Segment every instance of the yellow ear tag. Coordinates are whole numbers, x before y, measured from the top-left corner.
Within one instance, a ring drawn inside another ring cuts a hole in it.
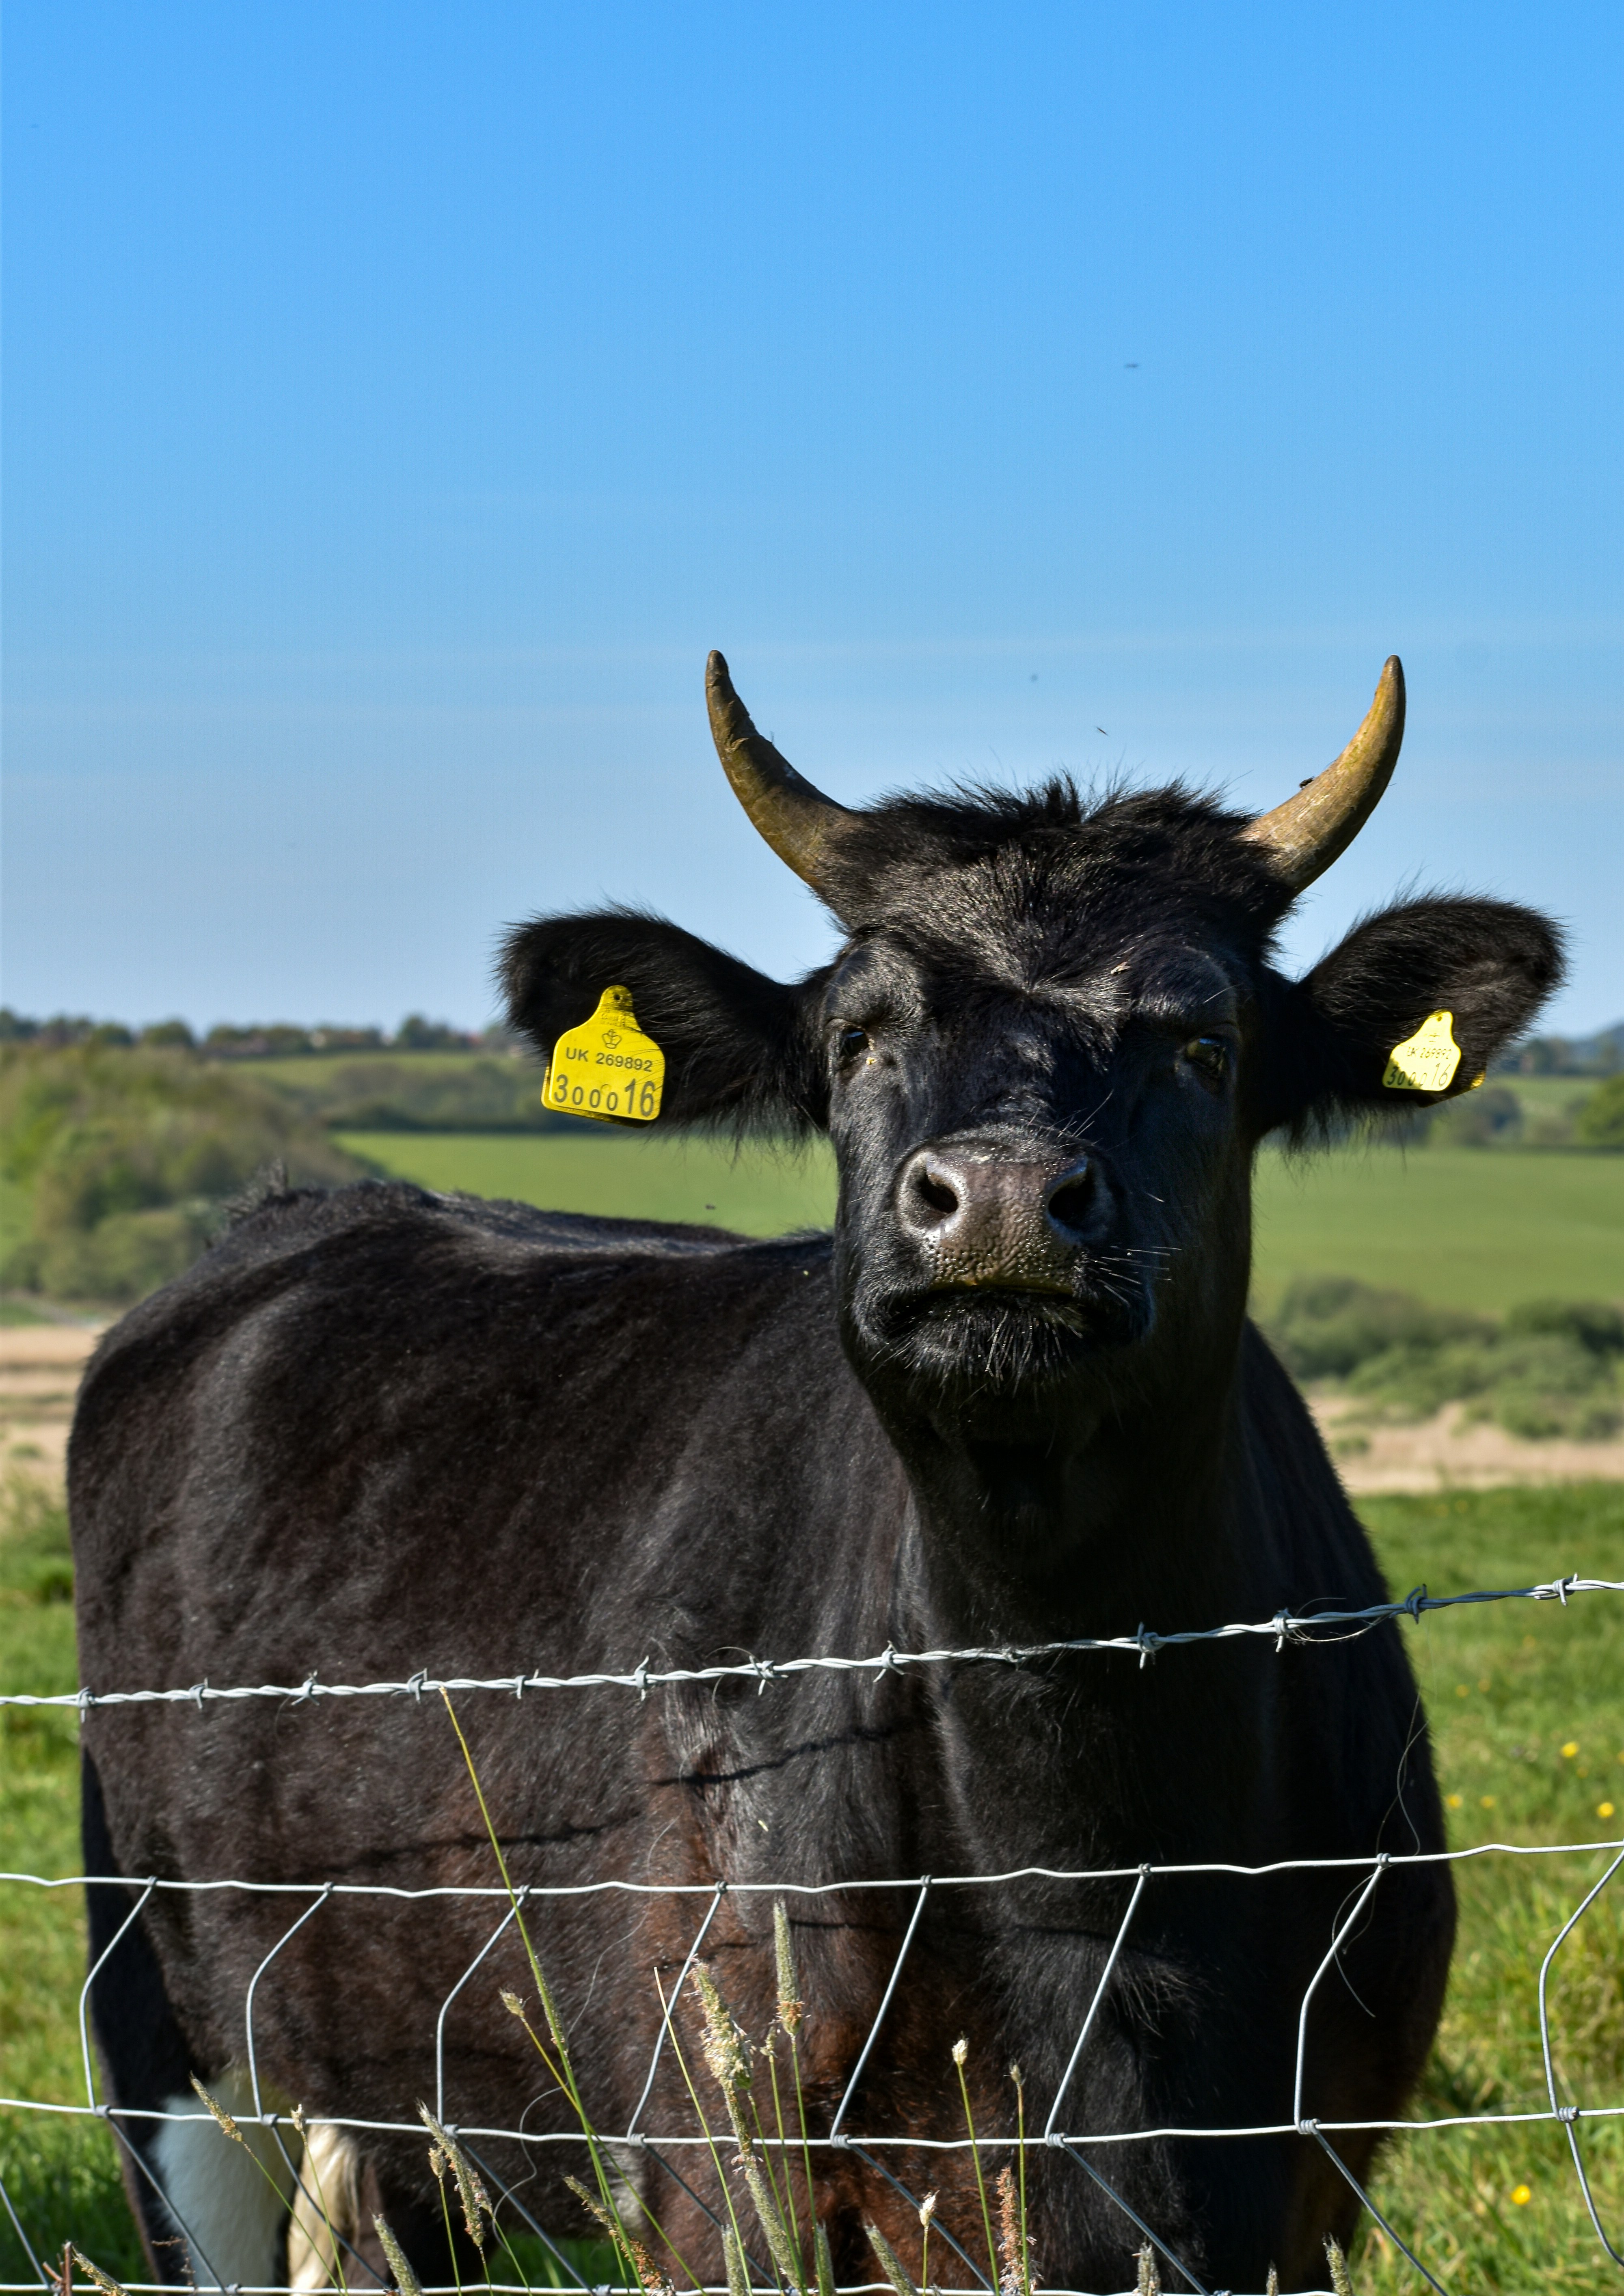
[[[557,1038],[541,1097],[548,1109],[608,1122],[650,1121],[659,1115],[666,1062],[660,1047],[638,1029],[628,988],[617,985],[604,990],[590,1019]]]
[[[1452,1013],[1447,1010],[1431,1013],[1413,1035],[1392,1048],[1382,1081],[1386,1088],[1435,1093],[1446,1090],[1454,1079],[1463,1054],[1452,1034]]]

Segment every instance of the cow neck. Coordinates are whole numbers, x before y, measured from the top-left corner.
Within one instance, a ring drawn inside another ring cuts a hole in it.
[[[938,1646],[1035,1642],[1135,1631],[1142,1622],[1171,1628],[1218,1622],[1249,1595],[1246,1548],[1234,1534],[1236,1480],[1243,1477],[1238,1330],[1235,1341],[1218,1356],[1225,1372],[1175,1398],[1148,1394],[1130,1406],[1106,1408],[1076,1393],[1056,1396],[1051,1409],[1000,1423],[958,1409],[899,1408],[895,1398],[874,1398],[907,1477],[913,1500],[911,1592]]]
[[[984,1438],[942,1422],[893,1430],[912,1490],[897,1577],[895,1639],[919,1649],[1001,1648],[1205,1627],[1259,1614],[1242,1531],[1249,1498],[1237,1376],[1176,1417],[1152,1409],[996,1449]],[[1176,1839],[1186,1856],[1264,1857],[1272,1851],[1254,1804],[1257,1781],[1268,1775],[1266,1705],[1237,1693],[1243,1674],[1230,1668],[1223,1732],[1226,1769],[1219,1784],[1189,1751],[1212,1726],[1210,1676],[1180,1651],[1146,1671],[1131,1658],[1085,1652],[1019,1667],[954,1668],[936,1686],[938,1764],[922,1793],[940,1809],[927,1853],[951,1870],[1001,1871],[1029,1864],[1073,1870],[1164,1857]]]

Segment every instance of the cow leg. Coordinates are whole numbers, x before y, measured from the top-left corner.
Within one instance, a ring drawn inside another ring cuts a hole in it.
[[[253,2161],[209,2121],[162,2121],[116,2116],[112,2121],[127,2196],[154,2280],[184,2286],[191,2278],[263,2282],[267,2276],[258,2267],[280,2259],[267,2231],[276,2202]],[[135,1898],[127,1884],[106,1883],[86,1890],[89,1965],[98,1972],[90,1988],[89,2009],[107,2103],[126,2113],[199,2113],[200,2103],[189,2084],[189,2054],[168,1998],[156,1956],[140,1921],[126,1927]],[[119,1873],[94,1759],[82,1758],[82,1839],[86,1874],[103,1877]],[[237,2084],[223,2077],[224,2102],[243,2102]]]
[[[291,2169],[271,2131],[249,2123],[238,2144],[206,2117],[189,2079],[194,2068],[166,1993],[159,1962],[140,1921],[125,1927],[135,1899],[129,1884],[92,1885],[86,1891],[89,1966],[98,1971],[90,1990],[89,2009],[107,2103],[117,2109],[113,2121],[126,2190],[154,2280],[176,2285],[217,2281],[250,2286],[282,2284]],[[81,1826],[86,1873],[99,1877],[118,1873],[95,1765],[87,1752],[82,1759]],[[252,2112],[251,2088],[244,2070],[203,2069],[209,2092],[228,2113]],[[149,2112],[188,2117],[154,2120],[121,2116]]]
[[[362,2161],[357,2145],[350,2133],[321,2124],[310,2129],[299,2163],[299,2185],[292,2197],[291,2219],[287,2229],[287,2281],[296,2290],[322,2290],[336,2284],[345,2257],[342,2243],[357,2244],[362,2225],[361,2202]]]
[[[207,2118],[161,2122],[152,2149],[154,2165],[171,2218],[170,2241],[178,2240],[197,2279],[250,2288],[283,2285],[292,2172],[271,2130],[249,2121],[235,2143]],[[252,2113],[252,2087],[245,2068],[232,2065],[209,2081],[209,2093],[228,2114]],[[197,2113],[200,2102],[189,2086],[164,2100],[169,2112]]]

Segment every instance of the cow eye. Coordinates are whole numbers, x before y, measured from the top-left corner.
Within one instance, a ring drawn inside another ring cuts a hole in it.
[[[859,1027],[849,1026],[839,1030],[836,1040],[837,1053],[842,1062],[850,1062],[866,1051],[870,1041],[867,1033]]]
[[[1190,1040],[1183,1048],[1184,1056],[1210,1084],[1216,1085],[1223,1081],[1228,1071],[1231,1057],[1231,1049],[1227,1039],[1218,1036],[1202,1036]]]

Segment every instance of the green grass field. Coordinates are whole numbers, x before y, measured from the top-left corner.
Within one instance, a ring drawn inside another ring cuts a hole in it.
[[[1295,1159],[1269,1151],[1259,1159],[1257,1192],[1257,1284],[1265,1307],[1296,1274],[1347,1274],[1463,1308],[1497,1310],[1537,1295],[1624,1299],[1624,1157],[1472,1150],[1361,1148]],[[464,1135],[344,1134],[342,1144],[387,1172],[439,1189],[509,1197],[557,1210],[718,1224],[756,1235],[830,1223],[835,1198],[832,1158],[823,1144],[799,1155],[755,1148],[738,1155],[716,1142],[605,1130],[602,1136],[518,1137]]]
[[[1265,1299],[1294,1275],[1342,1273],[1458,1307],[1495,1311],[1538,1295],[1624,1299],[1624,1157],[1475,1150],[1365,1148],[1298,1159],[1270,1152],[1259,1159],[1257,1193],[1256,1259],[1259,1295]]]
[[[1497,1841],[1539,1845],[1620,1838],[1624,1827],[1624,1698],[1618,1660],[1624,1598],[1601,1594],[1561,1605],[1516,1603],[1434,1613],[1404,1630],[1430,1707],[1456,1847]],[[1398,2138],[1376,2185],[1380,2203],[1453,2292],[1595,2296],[1620,2284],[1588,2229],[1560,2131],[1537,2124]],[[1544,1859],[1487,1856],[1457,1867],[1463,1923],[1445,2021],[1415,2110],[1423,2116],[1544,2109],[1534,1986],[1541,1956],[1568,1913],[1606,1866],[1601,1852],[1580,1849]],[[1425,1579],[1435,1593],[1527,1583],[1567,1571],[1624,1579],[1624,1485],[1367,1501],[1365,1510],[1396,1590]],[[0,2094],[74,2101],[83,2094],[74,2006],[82,1970],[82,1926],[75,1896],[0,1884]],[[134,2277],[140,2268],[104,2128],[0,2112],[0,2175],[42,2251],[71,2237],[105,2268]],[[1557,2063],[1566,2101],[1624,2105],[1624,1878],[1581,1922],[1558,1962],[1553,1996]],[[0,1536],[0,1679],[8,1689],[61,1690],[76,1679],[61,1513],[13,1498]],[[70,1718],[0,1709],[0,1869],[60,1875],[78,1871],[74,1724]],[[1624,2120],[1581,2124],[1596,2201],[1615,2235],[1624,2222]],[[1395,2296],[1417,2285],[1396,2252],[1373,2231],[1354,2250],[1358,2296]],[[27,2276],[13,2239],[0,2228],[0,2280]]]

